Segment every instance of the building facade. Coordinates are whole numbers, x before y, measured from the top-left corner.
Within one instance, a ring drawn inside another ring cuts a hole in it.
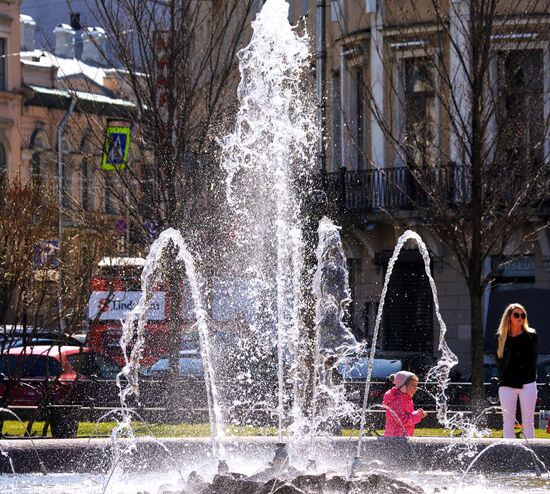
[[[31,197],[30,189],[39,190],[45,203],[55,208],[47,225],[9,232],[9,223],[19,220],[6,207],[3,211],[2,223],[6,245],[23,245],[21,252],[14,252],[14,257],[28,260],[25,267],[16,268],[16,262],[10,264],[2,281],[2,322],[21,323],[59,327],[60,319],[78,329],[82,320],[83,306],[82,286],[86,288],[92,272],[101,256],[125,252],[128,247],[128,213],[123,206],[123,199],[117,191],[117,184],[122,180],[134,180],[123,170],[102,170],[106,127],[108,123],[128,127],[135,106],[124,97],[124,83],[116,70],[105,66],[97,48],[102,42],[102,29],[94,28],[77,33],[69,24],[58,23],[52,34],[55,44],[52,50],[38,43],[40,27],[34,18],[20,13],[20,1],[0,2],[0,47],[3,51],[2,60],[0,102],[0,169],[3,179],[2,199],[19,200]],[[131,151],[136,170],[140,170],[140,154],[135,146]],[[81,49],[79,56],[75,51],[78,33]]]
[[[375,0],[371,1],[335,0],[326,3],[327,57],[326,170],[329,187],[329,212],[340,223],[350,270],[353,325],[358,336],[371,339],[388,262],[400,235],[409,228],[419,234],[429,249],[431,271],[437,287],[439,308],[447,328],[446,341],[460,359],[459,369],[467,374],[472,350],[471,299],[461,260],[473,257],[456,251],[457,244],[445,230],[442,213],[448,213],[448,229],[457,228],[457,239],[467,220],[456,211],[471,211],[472,149],[481,149],[480,170],[483,178],[481,204],[495,216],[512,214],[505,188],[515,191],[514,181],[528,180],[548,190],[550,92],[549,9],[547,2],[529,2],[519,7],[512,2],[498,1],[495,12],[477,12],[474,3],[458,0],[444,2]],[[540,192],[541,198],[525,220],[531,236],[507,231],[506,222],[488,221],[480,226],[484,257],[479,277],[493,280],[484,289],[481,308],[485,334],[485,352],[492,353],[493,337],[506,303],[525,303],[532,327],[543,329],[548,317],[546,306],[550,291],[548,208],[543,199],[547,192]],[[414,242],[407,242],[393,269],[384,308],[378,346],[389,353],[438,354],[440,332],[432,292],[425,273],[424,262]],[[315,2],[290,2],[291,22],[304,22],[314,34],[319,7]],[[541,353],[550,353],[550,341],[541,330]],[[473,136],[483,135],[483,143],[472,147]],[[473,90],[475,77],[482,79],[481,90]],[[475,124],[472,116],[477,108],[483,109]],[[499,239],[493,247],[484,245],[490,238]],[[471,128],[481,123],[483,132]],[[486,58],[480,51],[487,46]],[[479,67],[482,59],[488,67]],[[445,203],[435,208],[433,202]]]

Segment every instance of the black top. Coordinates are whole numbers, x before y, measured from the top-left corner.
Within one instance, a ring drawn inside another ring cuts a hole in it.
[[[523,332],[515,337],[509,336],[507,337],[504,349],[504,354],[502,359],[498,359],[495,352],[496,361],[499,369],[499,382],[500,386],[506,386],[514,388],[522,388],[524,384],[532,383],[536,381],[536,365],[538,349],[538,337],[536,333]],[[496,347],[498,350],[498,335],[496,341]]]

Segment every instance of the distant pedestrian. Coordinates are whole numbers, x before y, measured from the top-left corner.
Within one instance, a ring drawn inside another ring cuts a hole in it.
[[[503,415],[503,438],[515,438],[514,428],[518,397],[520,402],[523,434],[525,438],[534,438],[534,416],[537,397],[536,374],[536,366],[538,351],[538,336],[534,329],[529,327],[526,310],[522,305],[514,303],[507,306],[502,316],[498,330],[495,345],[495,356],[499,372],[499,397]]]
[[[407,371],[400,371],[389,376],[390,380],[395,386],[386,392],[383,399],[383,404],[386,409],[385,420],[385,436],[413,436],[415,427],[427,414],[423,409],[414,410],[413,397],[417,390],[419,379],[415,374]]]

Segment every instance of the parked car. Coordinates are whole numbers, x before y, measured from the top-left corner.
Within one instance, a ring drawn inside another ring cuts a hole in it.
[[[26,346],[36,346],[40,345],[55,346],[75,346],[80,347],[84,345],[78,340],[70,336],[55,334],[48,334],[46,335],[42,335],[25,338],[16,338],[8,343],[8,348],[14,348]]]
[[[49,421],[53,437],[75,437],[78,426],[78,409],[83,406],[116,406],[118,402],[118,390],[115,379],[120,370],[118,365],[86,347],[75,345],[68,346],[50,345],[36,345],[11,348],[0,355],[0,406],[10,408],[22,418],[43,418]]]
[[[153,405],[159,410],[153,420],[188,419],[193,419],[197,417],[206,418],[208,403],[203,364],[198,348],[185,346],[186,349],[179,351],[179,374],[177,379],[169,380],[169,356],[164,356],[142,371],[142,377],[140,385],[140,403],[146,407]],[[177,396],[177,416],[168,417],[167,413],[174,396]]]
[[[545,358],[537,363],[537,381],[539,384],[546,383],[550,383],[550,358]]]
[[[183,378],[203,378],[204,373],[202,360],[197,350],[180,350],[179,367],[179,376]],[[155,377],[159,378],[167,375],[169,370],[169,357],[163,357],[142,371],[145,377]]]
[[[486,361],[483,365],[483,379],[485,391],[485,398],[487,402],[487,406],[498,405],[498,369],[496,363],[493,361]],[[465,382],[458,384],[456,392],[456,405],[459,410],[468,410],[471,405],[471,387],[472,377],[470,374],[465,381]]]
[[[363,402],[365,384],[368,374],[368,356],[358,356],[354,357],[349,357],[340,362],[337,369],[345,385],[347,398],[351,401],[361,406]],[[375,403],[381,403],[385,391],[391,387],[391,383],[387,379],[390,374],[395,373],[403,369],[403,362],[398,359],[394,359],[374,358],[371,378],[371,384],[369,390],[369,402],[371,405]]]
[[[380,352],[378,356],[373,360],[373,367],[369,392],[369,405],[380,404],[384,394],[392,385],[388,378],[390,374],[405,370],[415,373],[420,378],[420,386],[415,397],[415,406],[428,409],[433,408],[435,403],[431,393],[434,392],[431,385],[424,382],[428,371],[438,362],[433,356],[413,354],[401,356],[397,358]],[[348,398],[352,401],[362,405],[364,393],[364,388],[368,370],[369,354],[363,354],[347,358],[338,365],[338,372],[342,377],[346,387]],[[447,395],[451,404],[456,403],[456,387],[449,387]],[[460,373],[451,369],[450,380],[454,382],[461,380]]]
[[[49,330],[42,328],[35,328],[28,326],[15,325],[13,326],[4,326],[0,327],[0,352],[3,352],[11,348],[23,346],[46,345],[83,346],[83,342],[72,336],[62,333]]]

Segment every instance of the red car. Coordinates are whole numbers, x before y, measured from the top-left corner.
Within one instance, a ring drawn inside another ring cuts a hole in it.
[[[22,418],[41,418],[49,420],[53,437],[75,437],[78,427],[78,410],[83,406],[115,405],[117,401],[118,389],[114,381],[120,369],[118,365],[86,347],[79,346],[38,345],[12,348],[0,355],[0,407],[10,408]]]

